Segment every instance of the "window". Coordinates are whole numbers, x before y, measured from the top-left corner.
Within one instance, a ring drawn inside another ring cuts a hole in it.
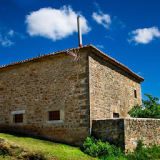
[[[134,89],[134,98],[137,98],[137,91],[138,90]]]
[[[113,113],[113,118],[119,118],[119,113]]]
[[[60,111],[49,111],[49,121],[58,120],[60,120]]]
[[[23,114],[15,114],[14,117],[14,122],[17,123],[22,123],[23,121]]]
[[[12,111],[11,114],[12,114],[11,123],[19,123],[17,124],[21,123],[25,123],[26,121],[26,119],[25,110],[21,110],[17,111]]]

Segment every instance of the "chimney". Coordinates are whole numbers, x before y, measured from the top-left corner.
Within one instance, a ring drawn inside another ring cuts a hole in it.
[[[77,17],[77,21],[78,33],[79,47],[82,47],[82,38],[80,24],[80,17]]]

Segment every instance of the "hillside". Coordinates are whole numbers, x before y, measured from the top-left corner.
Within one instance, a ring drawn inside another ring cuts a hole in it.
[[[74,159],[81,160],[83,159],[88,160],[93,160],[95,159],[85,154],[77,147],[73,147],[68,145],[57,143],[52,142],[44,140],[41,140],[29,137],[18,136],[11,134],[0,133],[0,155],[3,150],[3,153],[6,153],[6,155],[3,159],[3,157],[1,154],[0,156],[0,159],[7,160],[26,159],[32,160],[36,159],[35,160],[41,159],[39,160],[76,160]]]

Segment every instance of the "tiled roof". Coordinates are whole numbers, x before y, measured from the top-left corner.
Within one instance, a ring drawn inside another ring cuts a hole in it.
[[[132,71],[127,67],[114,59],[109,56],[98,49],[94,46],[90,44],[89,45],[85,45],[81,47],[78,47],[69,49],[69,50],[73,50],[77,49],[75,50],[84,49],[91,49],[95,51],[96,51],[97,54],[102,58],[107,60],[111,63],[124,70],[129,74],[131,75],[140,81],[140,82],[144,81],[144,78],[138,75]],[[6,68],[12,66],[25,63],[38,60],[39,59],[47,57],[54,55],[57,55],[58,54],[67,52],[68,48],[67,50],[64,50],[51,53],[39,56],[25,60],[12,63],[1,66],[0,65],[0,69]]]

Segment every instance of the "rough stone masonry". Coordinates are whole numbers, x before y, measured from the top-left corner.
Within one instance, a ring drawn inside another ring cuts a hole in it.
[[[93,122],[92,135],[93,135],[97,138],[102,140],[103,141],[108,141],[119,146],[126,151],[128,150],[131,151],[132,151],[137,148],[136,147],[139,140],[143,140],[143,143],[148,146],[150,146],[154,144],[159,145],[160,145],[160,119],[142,118],[121,118],[117,119],[112,119],[98,120],[94,120]]]
[[[27,60],[5,65],[0,67],[0,131],[5,131],[20,132],[40,137],[47,138],[60,142],[78,146],[81,146],[86,137],[91,135],[92,129],[92,121],[97,120],[102,120],[110,118],[122,118],[129,117],[128,112],[134,104],[141,104],[141,89],[140,82],[144,81],[144,79],[133,72],[125,66],[102,52],[92,45],[86,45],[86,46],[70,49],[71,52],[77,51],[79,58],[76,62],[74,56],[66,54],[68,50],[61,51],[40,56]]]

